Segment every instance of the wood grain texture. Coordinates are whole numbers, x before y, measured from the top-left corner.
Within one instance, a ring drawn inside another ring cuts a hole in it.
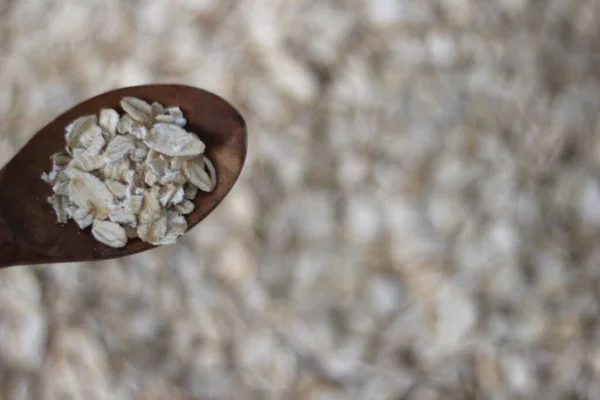
[[[66,125],[79,116],[98,113],[100,109],[110,107],[122,112],[118,102],[124,96],[136,96],[149,102],[158,101],[166,106],[179,105],[187,119],[186,129],[197,134],[207,145],[206,153],[216,167],[218,178],[216,187],[210,194],[200,191],[195,201],[196,209],[186,218],[191,229],[209,214],[223,199],[237,181],[245,161],[247,149],[247,131],[244,119],[236,109],[220,97],[200,89],[182,85],[163,85],[157,84],[122,88],[99,95],[83,102],[62,114],[38,132],[0,172],[0,267],[28,264],[100,260],[135,254],[155,247],[138,239],[132,240],[122,249],[111,248],[96,241],[91,234],[89,229],[81,230],[71,221],[64,225],[58,224],[51,206],[46,200],[52,193],[50,185],[40,179],[42,173],[51,169],[51,155],[64,149],[65,144],[64,133]]]

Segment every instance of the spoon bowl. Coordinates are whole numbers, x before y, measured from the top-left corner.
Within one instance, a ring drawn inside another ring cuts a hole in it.
[[[50,156],[65,149],[65,127],[75,119],[83,115],[96,114],[103,108],[111,108],[122,111],[119,102],[125,96],[132,96],[151,102],[157,101],[168,106],[179,106],[187,120],[186,129],[197,134],[206,145],[206,154],[212,160],[217,172],[217,183],[215,189],[208,193],[200,191],[194,201],[196,206],[194,211],[186,217],[190,230],[215,209],[234,185],[240,174],[246,157],[247,147],[247,131],[244,119],[234,107],[218,96],[204,90],[184,85],[156,84],[122,88],[104,93],[80,103],[59,116],[39,131],[0,171],[0,267],[29,264],[102,260],[127,256],[157,247],[137,239],[130,240],[124,248],[109,247],[95,240],[90,229],[81,230],[73,221],[63,224],[58,223],[52,207],[46,200],[52,193],[51,186],[39,178],[42,173],[51,169]]]

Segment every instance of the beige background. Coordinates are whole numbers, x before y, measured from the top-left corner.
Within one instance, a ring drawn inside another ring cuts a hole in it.
[[[123,260],[98,263],[14,268],[0,271],[0,368],[2,399],[167,399],[186,398],[248,399],[600,399],[599,295],[600,291],[600,122],[600,3],[594,0],[430,0],[309,1],[155,0],[148,1],[0,0],[0,163],[7,161],[26,140],[55,115],[90,96],[118,87],[152,82],[179,82],[206,88],[228,99],[242,111],[250,125],[250,155],[243,176],[222,206],[178,244]]]

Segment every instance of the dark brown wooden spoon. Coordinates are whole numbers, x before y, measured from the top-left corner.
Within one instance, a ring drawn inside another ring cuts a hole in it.
[[[110,107],[122,112],[119,103],[123,96],[134,96],[150,102],[157,101],[166,105],[180,106],[187,120],[186,129],[195,133],[206,143],[206,152],[216,167],[218,179],[215,189],[210,193],[200,191],[195,201],[196,205],[195,211],[187,217],[190,229],[207,216],[223,199],[233,186],[240,174],[246,157],[247,145],[247,131],[244,119],[236,109],[220,97],[200,89],[182,85],[157,84],[123,88],[104,93],[78,104],[55,119],[37,133],[0,172],[0,267],[30,264],[101,260],[125,256],[148,250],[155,247],[138,239],[132,240],[123,248],[118,249],[105,246],[94,239],[89,228],[81,231],[72,221],[64,225],[57,223],[52,207],[46,200],[52,193],[50,185],[40,179],[42,173],[51,169],[51,155],[64,150],[65,144],[64,134],[66,125],[79,116],[98,113],[100,109]]]

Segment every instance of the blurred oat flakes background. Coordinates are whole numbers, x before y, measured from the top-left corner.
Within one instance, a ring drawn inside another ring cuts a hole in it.
[[[161,0],[136,1],[0,0],[0,163],[7,161],[28,138],[56,115],[80,101],[112,88],[154,82],[178,82],[210,89],[239,107],[249,123],[250,153],[242,178],[222,206],[178,244],[116,262],[13,268],[0,271],[0,383],[2,399],[509,399],[600,399],[599,297],[600,293],[600,123],[600,3],[594,0],[309,0],[305,1]]]

